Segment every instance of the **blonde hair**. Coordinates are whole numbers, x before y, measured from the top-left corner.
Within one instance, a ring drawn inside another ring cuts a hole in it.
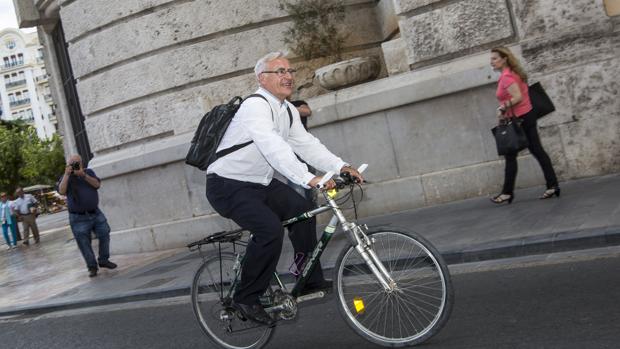
[[[508,48],[504,47],[497,47],[490,50],[500,55],[500,57],[506,59],[506,63],[511,70],[518,75],[525,82],[527,82],[528,77],[526,73],[520,64],[518,60],[514,55]]]

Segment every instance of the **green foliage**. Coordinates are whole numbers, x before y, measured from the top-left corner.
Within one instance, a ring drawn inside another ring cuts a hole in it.
[[[3,121],[0,125],[0,191],[11,193],[19,186],[24,187],[36,184],[44,184],[53,185],[64,170],[65,164],[62,142],[59,136],[55,134],[50,140],[42,140],[37,137],[36,131],[33,127],[22,122],[11,122]]]
[[[315,58],[333,56],[340,61],[345,39],[346,41],[348,35],[343,33],[339,28],[339,24],[344,20],[345,14],[345,8],[342,0],[299,0],[290,2],[283,0],[280,3],[280,8],[288,13],[291,17],[293,24],[284,34],[284,41],[294,53],[302,57],[307,60]]]

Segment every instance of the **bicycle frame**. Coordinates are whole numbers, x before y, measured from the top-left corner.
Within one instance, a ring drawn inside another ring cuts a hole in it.
[[[389,273],[371,248],[372,243],[363,231],[360,226],[355,223],[348,221],[335,201],[337,190],[334,189],[323,193],[327,204],[284,221],[282,226],[288,226],[295,223],[307,220],[321,213],[332,210],[334,214],[325,228],[320,239],[314,249],[308,260],[306,260],[300,274],[301,276],[295,284],[290,294],[296,298],[305,285],[307,278],[313,271],[336,229],[339,223],[341,224],[344,232],[351,243],[355,245],[357,250],[386,291],[392,291],[396,289],[396,285]],[[285,289],[277,273],[274,274],[281,288]]]
[[[385,267],[372,249],[372,243],[360,226],[353,222],[348,221],[335,201],[337,190],[334,189],[323,193],[327,203],[319,207],[303,213],[295,217],[283,221],[282,225],[286,227],[296,223],[305,221],[320,214],[330,210],[334,213],[324,230],[321,237],[317,243],[310,256],[306,256],[299,278],[294,285],[290,293],[294,297],[298,297],[305,285],[309,276],[317,265],[323,252],[326,248],[336,230],[339,223],[342,227],[344,232],[351,243],[356,246],[356,249],[385,290],[389,292],[397,290],[396,284]],[[228,291],[227,298],[233,294],[241,273],[241,268],[237,268],[231,289]],[[287,290],[278,273],[275,271],[274,276],[277,281],[280,289]],[[238,266],[243,264],[243,258],[234,264]],[[268,310],[277,310],[277,306],[273,309],[265,309]]]

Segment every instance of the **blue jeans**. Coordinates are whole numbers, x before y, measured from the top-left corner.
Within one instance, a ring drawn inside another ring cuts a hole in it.
[[[8,246],[16,246],[17,242],[17,239],[15,230],[13,229],[12,228],[11,224],[5,223],[6,224],[2,224],[2,230],[4,237],[5,240]],[[10,230],[11,232],[12,240],[9,239],[8,231]]]
[[[89,269],[97,269],[98,264],[93,251],[92,246],[91,231],[95,233],[99,242],[99,263],[107,262],[109,258],[110,227],[104,214],[97,208],[96,213],[90,214],[89,213],[81,214],[69,213],[69,220],[73,235],[80,251]]]

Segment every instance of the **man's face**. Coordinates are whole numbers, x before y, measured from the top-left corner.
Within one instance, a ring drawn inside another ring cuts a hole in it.
[[[0,194],[0,201],[4,203],[5,202],[7,201],[7,195],[5,193],[1,193],[3,194]]]
[[[261,73],[259,76],[259,84],[268,91],[278,98],[283,100],[290,96],[293,92],[294,84],[294,78],[292,74],[287,72],[283,74],[273,73],[272,72],[284,69],[285,71],[291,68],[287,59],[283,58],[278,58],[267,63],[266,72]]]
[[[16,195],[23,198],[24,194],[23,190],[20,189],[16,191]]]

